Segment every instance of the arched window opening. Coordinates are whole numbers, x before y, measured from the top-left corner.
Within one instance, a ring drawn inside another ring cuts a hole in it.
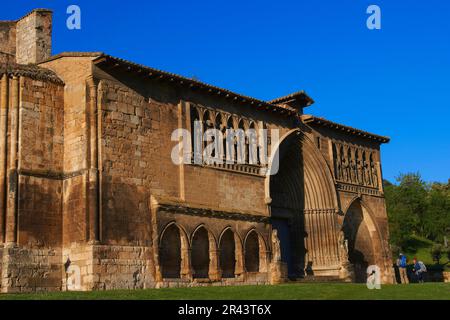
[[[190,111],[191,127],[191,149],[193,153],[193,159],[195,163],[199,163],[200,160],[201,162],[202,148],[202,127],[200,115],[198,109],[195,107],[191,107]]]
[[[160,240],[159,256],[162,278],[180,278],[181,260],[181,252],[180,229],[175,225],[173,224],[164,231],[161,241]]]
[[[258,148],[258,143],[257,132],[256,127],[253,121],[252,121],[249,126],[248,135],[247,133],[248,141],[248,142],[247,163],[255,165],[259,165]]]
[[[229,229],[224,232],[221,238],[220,245],[220,267],[222,271],[222,278],[235,278],[235,266],[236,262],[235,257],[235,244],[234,235],[232,231]]]
[[[248,145],[246,139],[244,123],[245,122],[241,119],[238,124],[238,129],[236,133],[237,137],[236,141],[236,145],[237,163],[248,163],[247,158],[247,154],[246,149],[248,149]]]
[[[191,262],[193,270],[193,278],[208,278],[209,270],[209,261],[210,263],[209,254],[209,243],[208,232],[205,228],[201,227],[195,233],[192,240],[191,257]]]
[[[256,232],[252,231],[247,237],[245,243],[245,267],[247,272],[259,272],[259,262],[260,258],[259,249],[259,241],[258,236]]]
[[[213,121],[211,119],[211,114],[208,110],[204,112],[203,119],[203,134],[205,137],[205,133],[210,129],[213,129],[214,127]],[[206,149],[209,143],[212,143],[205,140],[203,136],[203,152],[206,152]],[[206,155],[204,155],[204,159],[205,157]],[[212,155],[207,155],[209,156],[211,156]]]
[[[227,121],[226,129],[228,130],[225,136],[225,145],[224,150],[226,150],[226,155],[227,161],[231,163],[235,163],[236,159],[236,146],[234,137],[233,133],[234,127],[233,122],[233,118],[234,117],[230,116]]]
[[[215,146],[213,151],[212,152],[212,157],[219,159],[223,158],[222,157],[222,153],[221,146],[223,145],[215,140],[219,138],[219,137],[215,135],[214,135],[213,139],[214,145]],[[214,127],[214,129],[221,131],[222,127],[222,117],[220,113],[218,113],[215,118]]]

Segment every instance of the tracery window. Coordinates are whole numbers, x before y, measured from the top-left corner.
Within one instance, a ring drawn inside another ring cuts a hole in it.
[[[267,155],[261,153],[268,152],[264,148],[260,146],[261,142],[269,139],[263,139],[260,135],[256,121],[243,117],[191,104],[190,109],[192,156],[192,164],[213,166],[221,169],[237,171],[258,175],[263,174],[261,159],[267,159]]]
[[[333,155],[335,178],[338,182],[342,182],[357,185],[374,188],[378,188],[379,184],[378,180],[379,174],[379,164],[375,161],[376,155],[374,150],[356,145],[338,142],[333,142]]]

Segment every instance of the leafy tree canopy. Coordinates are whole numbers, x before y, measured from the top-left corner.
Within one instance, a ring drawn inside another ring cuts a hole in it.
[[[396,178],[396,184],[386,180],[383,182],[390,228],[391,244],[400,248],[404,248],[409,238],[413,235],[420,236],[435,242],[444,243],[444,237],[449,238],[450,230],[450,180],[446,183],[439,183],[435,182],[429,183],[423,181],[419,173],[402,174]]]

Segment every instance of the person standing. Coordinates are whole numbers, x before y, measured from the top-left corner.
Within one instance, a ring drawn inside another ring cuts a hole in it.
[[[397,260],[397,265],[399,269],[401,283],[404,284],[408,284],[409,282],[409,280],[407,274],[407,260],[406,256],[401,253],[400,252],[399,257]]]

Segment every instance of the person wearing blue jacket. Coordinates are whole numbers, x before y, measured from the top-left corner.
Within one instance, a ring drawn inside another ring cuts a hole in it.
[[[399,269],[401,283],[404,284],[408,284],[409,282],[409,280],[407,274],[407,260],[406,256],[401,253],[400,252],[399,257],[397,260],[397,265]]]

